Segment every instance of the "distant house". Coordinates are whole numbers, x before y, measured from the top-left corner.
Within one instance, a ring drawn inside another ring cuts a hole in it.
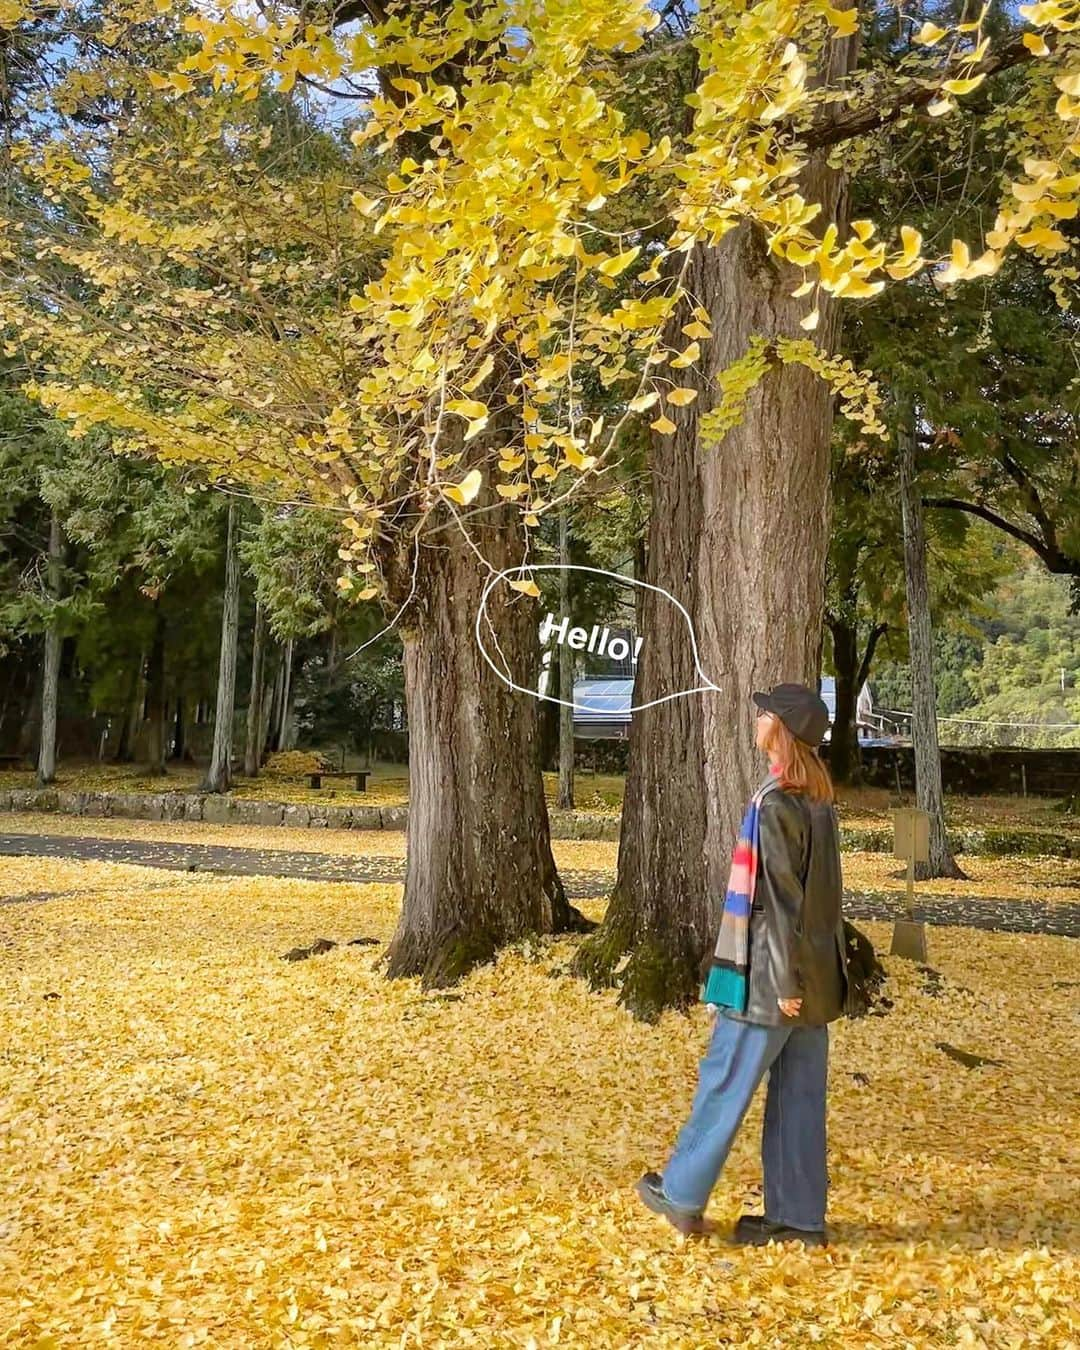
[[[574,682],[574,736],[583,739],[624,739],[628,737],[632,713],[634,679],[619,675],[585,675]],[[872,696],[868,685],[864,684],[857,699],[856,712],[857,733],[860,740],[873,738],[880,734]],[[821,697],[828,707],[831,721],[835,716],[836,700],[834,677],[823,677],[821,683]],[[825,742],[831,737],[826,731]]]

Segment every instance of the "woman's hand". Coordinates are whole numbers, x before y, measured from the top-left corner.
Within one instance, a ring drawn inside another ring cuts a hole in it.
[[[794,1017],[798,1016],[801,1009],[802,1002],[802,998],[796,998],[782,999],[778,998],[777,1002],[780,1009],[783,1014],[788,1017]]]

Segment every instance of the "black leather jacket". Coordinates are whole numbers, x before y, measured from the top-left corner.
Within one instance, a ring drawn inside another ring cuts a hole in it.
[[[823,1025],[842,1016],[847,990],[847,971],[842,909],[842,886],[838,824],[833,805],[813,802],[801,794],[785,790],[772,778],[760,802],[758,866],[750,924],[748,1005],[742,1020],[771,1025]],[[778,1009],[777,998],[802,998],[802,1008],[796,1017],[788,1018]]]

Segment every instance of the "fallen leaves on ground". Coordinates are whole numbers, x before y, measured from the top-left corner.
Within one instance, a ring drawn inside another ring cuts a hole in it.
[[[405,858],[405,832],[389,830],[347,830],[221,825],[205,822],[163,822],[115,818],[66,816],[46,813],[0,812],[0,833],[138,840],[148,842],[165,842],[218,845],[272,852],[322,853],[337,856],[373,856]],[[602,870],[616,866],[617,844],[569,840],[552,840],[557,864],[580,870]]]
[[[935,878],[913,883],[916,901],[920,894],[971,899],[994,898],[1080,902],[1080,860],[1028,856],[992,857],[977,855],[959,855],[957,860],[968,879]],[[868,890],[906,896],[906,863],[887,854],[858,851],[845,851],[841,860],[845,887],[855,891]]]
[[[325,778],[323,787],[313,791],[306,776],[314,759],[314,751],[282,752],[281,763],[288,773],[265,772],[257,778],[237,777],[230,795],[237,799],[305,804],[391,806],[408,804],[408,766],[377,763],[364,793],[358,793],[348,778]],[[1057,810],[1059,799],[1037,796],[973,796],[946,794],[945,812],[948,828],[1011,827],[1073,836],[1080,833],[1080,817]],[[121,793],[197,793],[205,772],[193,765],[171,765],[166,776],[148,776],[143,766],[94,763],[88,764],[61,763],[55,787],[63,791]],[[851,828],[891,828],[892,812],[898,805],[914,805],[910,792],[901,800],[890,788],[837,786],[837,808],[842,825]],[[616,817],[621,813],[626,776],[579,771],[575,779],[575,812]],[[36,784],[32,770],[0,770],[0,788],[32,789]],[[549,808],[557,809],[558,773],[549,772],[542,775]]]
[[[976,796],[947,793],[944,799],[945,818],[949,829],[991,827],[1030,829],[1046,828],[1058,833],[1075,834],[1080,826],[1080,817],[1058,810],[1059,799],[1043,796],[992,795]],[[902,800],[891,789],[880,787],[852,787],[837,785],[837,806],[841,824],[853,828],[892,827],[892,811],[900,806],[909,807],[916,805],[912,793],[905,793]]]
[[[357,792],[352,778],[324,778],[321,789],[312,789],[308,779],[302,772],[295,776],[271,773],[253,778],[236,777],[229,794],[236,800],[343,806],[357,805],[383,807],[408,804],[407,768],[394,765],[378,765],[370,778],[365,793]],[[134,794],[195,794],[201,792],[206,770],[186,765],[171,766],[165,776],[149,776],[142,767],[100,764],[77,766],[61,764],[53,788],[64,792]],[[0,789],[33,789],[36,785],[33,772],[7,770],[0,773]]]
[[[391,937],[401,887],[187,876],[119,865],[5,859],[4,894],[74,893],[1,909],[0,1054],[0,1345],[298,1346],[595,1347],[1075,1345],[1078,1334],[1075,1073],[1077,945],[1067,939],[933,929],[934,977],[888,957],[890,1014],[832,1028],[830,1142],[832,1247],[745,1250],[684,1239],[640,1206],[630,1187],[646,1167],[661,1166],[690,1101],[707,1032],[703,1009],[646,1027],[566,973],[573,941],[529,943],[469,977],[450,998],[382,978],[379,948],[347,945],[355,937]],[[757,1203],[760,1103],[754,1105],[713,1199],[712,1214],[726,1224]],[[937,1041],[1004,1064],[968,1068],[937,1049]],[[281,955],[324,936],[339,946],[291,964]],[[865,924],[880,951],[889,927]]]
[[[0,814],[0,833],[53,835],[219,845],[275,852],[321,853],[336,856],[405,857],[405,832],[378,829],[374,831],[219,825],[205,822],[167,822],[9,812]],[[961,881],[941,878],[916,883],[915,892],[961,898],[994,898],[1075,902],[1080,901],[1080,860],[1038,857],[990,857],[962,855],[959,860],[969,879]],[[843,878],[847,888],[905,896],[906,882],[902,873],[905,864],[888,854],[846,850],[843,855]],[[551,842],[557,865],[565,869],[613,873],[617,867],[618,842],[555,839]]]

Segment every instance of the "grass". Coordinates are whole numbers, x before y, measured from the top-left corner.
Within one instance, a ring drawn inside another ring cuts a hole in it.
[[[1079,948],[1070,940],[943,929],[933,936],[937,982],[887,957],[889,1016],[833,1025],[830,1068],[831,1248],[745,1250],[682,1239],[638,1204],[630,1188],[645,1167],[661,1166],[688,1108],[707,1031],[703,1010],[646,1027],[566,973],[574,942],[529,944],[473,974],[452,997],[424,996],[414,981],[386,983],[377,964],[396,919],[400,888],[191,876],[116,865],[6,858],[0,892],[57,899],[5,906],[0,945],[0,1195],[0,1346],[258,1346],[686,1348],[732,1345],[1072,1347],[1078,1338],[1074,1013]],[[713,1197],[712,1215],[726,1225],[744,1208],[758,1208],[760,1101],[753,1107]],[[321,935],[340,943],[323,956],[288,964],[280,955]],[[945,1055],[939,1041],[1003,1062],[969,1070]],[[881,950],[888,927],[866,925]],[[346,945],[360,935],[380,946]]]

